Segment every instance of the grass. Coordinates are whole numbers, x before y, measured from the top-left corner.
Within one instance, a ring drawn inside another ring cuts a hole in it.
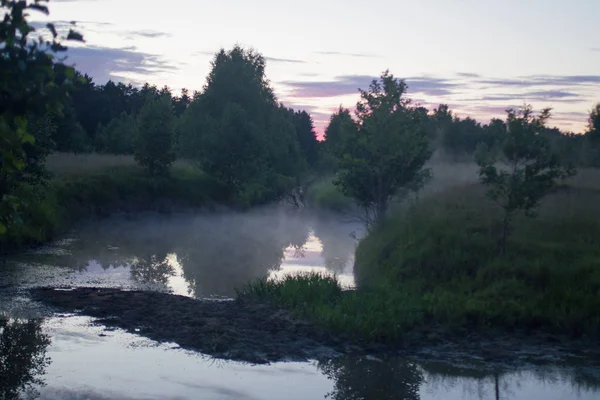
[[[306,197],[308,202],[312,205],[319,208],[337,212],[348,212],[353,206],[353,201],[340,192],[333,183],[334,176],[326,176],[313,183],[307,190]]]
[[[600,200],[600,170],[585,170],[569,182],[570,186],[547,198],[541,206],[538,219],[518,218],[508,244],[507,255],[501,260],[498,256],[498,239],[501,231],[499,210],[485,198],[484,189],[476,183],[440,190],[423,198],[415,205],[397,212],[378,230],[361,241],[356,253],[355,272],[358,290],[343,293],[331,278],[299,277],[276,283],[266,282],[256,283],[241,292],[242,296],[270,302],[278,306],[290,309],[336,332],[368,340],[388,342],[439,331],[461,334],[467,331],[500,331],[541,332],[600,338],[600,210],[597,205]]]
[[[54,175],[46,187],[24,187],[19,196],[27,201],[22,211],[24,223],[0,239],[0,253],[12,253],[25,247],[41,244],[70,228],[81,219],[94,216],[105,216],[117,211],[141,211],[145,210],[166,211],[189,206],[197,207],[206,206],[216,203],[225,203],[229,200],[223,187],[200,170],[183,162],[175,163],[167,177],[149,177],[142,168],[138,167],[130,156],[54,154],[48,159],[48,168]]]

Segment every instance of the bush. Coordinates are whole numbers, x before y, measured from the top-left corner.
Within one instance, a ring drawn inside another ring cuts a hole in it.
[[[70,228],[81,219],[96,216],[107,216],[115,212],[132,212],[145,210],[164,211],[176,210],[185,207],[209,206],[215,203],[232,202],[222,184],[206,175],[200,170],[184,165],[176,165],[169,176],[150,177],[139,166],[126,164],[119,159],[120,163],[126,165],[106,166],[101,162],[96,170],[88,170],[84,173],[63,173],[50,181],[47,187],[34,189],[30,186],[22,187],[20,195],[26,200],[23,212],[23,224],[15,228],[10,234],[3,236],[0,242],[0,253],[13,253],[27,246],[39,245]],[[103,158],[96,155],[93,159]],[[108,157],[109,161],[116,157]],[[54,164],[59,163],[53,159]]]

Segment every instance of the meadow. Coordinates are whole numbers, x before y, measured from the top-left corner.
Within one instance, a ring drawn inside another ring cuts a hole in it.
[[[543,200],[536,219],[519,216],[510,235],[506,255],[498,257],[501,217],[499,208],[485,197],[485,189],[477,183],[475,166],[466,164],[432,164],[435,178],[422,192],[419,198],[395,209],[384,224],[361,241],[356,251],[355,272],[358,290],[343,291],[334,276],[299,276],[276,282],[264,280],[252,283],[239,291],[241,297],[270,303],[291,310],[340,334],[378,342],[393,342],[412,337],[422,337],[440,333],[462,335],[472,332],[499,331],[540,332],[578,337],[600,337],[600,213],[600,170],[582,169],[578,175],[562,183],[558,191]]]

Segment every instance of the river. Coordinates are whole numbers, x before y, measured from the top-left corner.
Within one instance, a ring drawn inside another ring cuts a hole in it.
[[[226,299],[235,295],[235,290],[250,280],[265,276],[275,278],[300,271],[327,271],[336,274],[346,288],[354,285],[352,270],[354,248],[362,232],[361,225],[342,218],[276,208],[267,208],[247,213],[115,216],[107,219],[87,222],[55,242],[7,259],[0,269],[0,399],[179,399],[444,399],[584,399],[600,399],[600,372],[577,359],[557,365],[550,363],[507,368],[482,362],[466,365],[388,357],[343,357],[321,362],[287,362],[258,365],[212,359],[202,354],[181,349],[174,343],[157,343],[143,337],[93,323],[89,317],[59,313],[29,299],[27,289],[39,286],[74,287],[96,286],[154,290],[198,298]]]

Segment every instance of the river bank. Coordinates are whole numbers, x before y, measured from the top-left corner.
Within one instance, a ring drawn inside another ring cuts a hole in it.
[[[182,160],[175,163],[166,176],[150,176],[129,156],[55,153],[48,157],[47,166],[51,177],[45,185],[27,186],[21,188],[18,195],[23,201],[21,208],[22,223],[14,226],[7,234],[0,236],[0,254],[12,254],[43,244],[64,233],[81,221],[93,217],[103,218],[118,213],[135,213],[151,211],[164,213],[227,209],[234,210],[245,210],[272,200],[270,196],[283,188],[268,188],[254,187],[251,192],[241,195],[233,195],[222,183],[208,175],[194,165]]]
[[[243,290],[245,297],[286,309],[333,332],[379,343],[394,343],[426,337],[460,339],[468,335],[507,335],[539,337],[557,335],[570,342],[598,340],[600,332],[600,215],[596,205],[600,199],[597,170],[585,170],[543,202],[536,220],[520,216],[514,222],[504,258],[498,257],[498,242],[501,231],[501,213],[485,196],[485,190],[480,185],[470,184],[432,192],[418,201],[395,210],[383,226],[363,238],[357,248],[354,269],[358,290],[344,294],[335,280],[328,277],[308,277],[277,282],[264,280],[252,283]]]
[[[444,336],[433,331],[402,342],[384,344],[360,340],[343,335],[335,335],[314,324],[293,316],[287,311],[263,304],[246,301],[242,298],[227,300],[200,300],[164,293],[103,288],[76,288],[70,289],[38,288],[31,291],[33,298],[55,308],[61,312],[76,313],[94,318],[94,322],[110,328],[117,328],[161,342],[177,344],[181,348],[198,351],[215,358],[260,364],[282,361],[326,360],[344,355],[381,358],[393,355],[456,364],[490,363],[507,368],[529,364],[573,362],[577,360],[591,367],[600,367],[600,347],[593,341],[571,341],[563,335],[490,332],[483,334],[474,332],[459,336]]]

